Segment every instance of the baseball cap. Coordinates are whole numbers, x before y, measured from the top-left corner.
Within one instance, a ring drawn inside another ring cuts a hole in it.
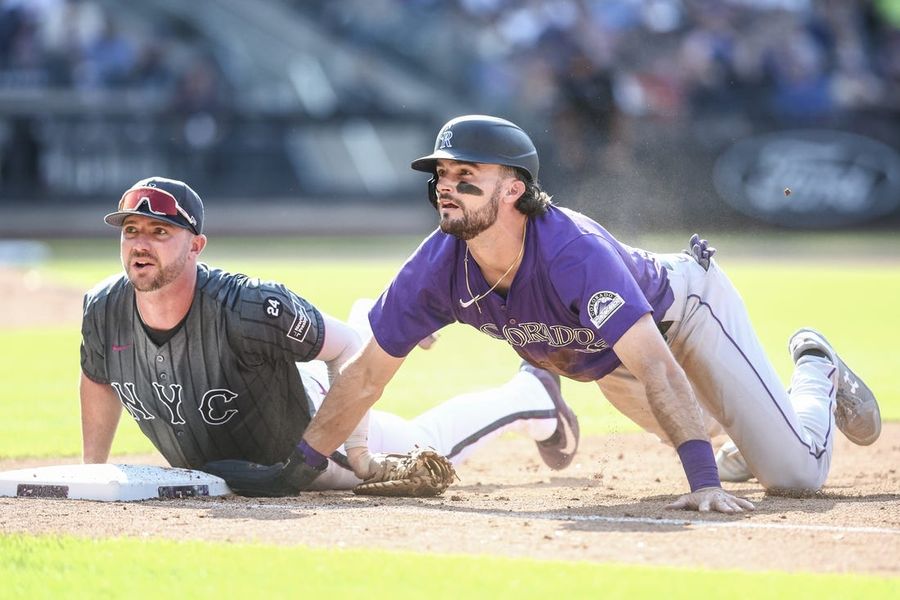
[[[185,183],[180,181],[161,177],[151,177],[139,181],[123,194],[118,206],[118,211],[105,215],[104,220],[109,225],[119,227],[128,215],[141,215],[168,222],[191,231],[196,234],[202,233],[204,214],[203,202],[195,191]]]

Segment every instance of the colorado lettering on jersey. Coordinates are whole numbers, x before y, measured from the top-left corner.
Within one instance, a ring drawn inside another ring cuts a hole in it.
[[[198,411],[206,424],[213,425],[224,425],[240,412],[234,408],[222,409],[226,405],[234,400],[239,394],[227,389],[214,389],[206,392],[203,396],[198,406]],[[183,402],[181,385],[177,384],[162,385],[157,382],[152,382],[153,388],[160,403],[168,409],[171,424],[177,425],[186,424],[182,410]],[[152,420],[157,418],[138,397],[134,384],[129,382],[122,384],[113,381],[111,385],[116,392],[120,401],[135,421]]]
[[[488,335],[497,339],[504,340],[513,347],[520,347],[532,343],[544,343],[555,348],[569,347],[573,345],[581,347],[570,348],[579,352],[590,353],[599,352],[609,347],[604,339],[596,337],[595,332],[588,328],[574,328],[562,325],[549,325],[537,322],[522,322],[515,325],[504,325],[501,332],[494,323],[488,323],[481,326],[479,330]]]

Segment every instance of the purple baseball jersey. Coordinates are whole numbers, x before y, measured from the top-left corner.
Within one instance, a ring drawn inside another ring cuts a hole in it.
[[[652,312],[658,322],[674,300],[665,270],[653,254],[622,244],[597,223],[582,214],[552,205],[546,214],[529,219],[523,260],[506,296],[495,292],[464,309],[460,304],[471,299],[466,287],[464,264],[466,243],[437,229],[413,253],[373,307],[369,317],[374,336],[382,348],[394,357],[405,357],[420,340],[455,320],[472,326],[486,334],[509,343],[519,355],[534,364],[578,381],[592,381],[603,377],[621,364],[611,347],[642,315]],[[469,284],[475,297],[491,288],[472,258],[469,270]]]

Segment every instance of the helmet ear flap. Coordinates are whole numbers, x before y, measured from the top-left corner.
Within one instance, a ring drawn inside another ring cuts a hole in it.
[[[428,182],[428,196],[431,203],[436,210],[438,206],[438,200],[436,188],[437,183],[438,179],[436,173]]]

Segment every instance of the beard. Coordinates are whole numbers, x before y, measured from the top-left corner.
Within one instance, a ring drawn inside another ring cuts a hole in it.
[[[164,266],[157,266],[157,273],[149,280],[140,277],[140,272],[135,272],[130,259],[126,269],[126,273],[129,280],[137,291],[144,292],[149,292],[156,291],[175,281],[183,271],[188,259],[187,252],[178,256],[174,262]],[[131,258],[139,258],[145,256],[149,257],[149,253],[134,253]]]
[[[453,219],[441,214],[440,227],[443,232],[450,234],[464,241],[469,241],[494,224],[498,217],[500,187],[496,186],[488,203],[477,209],[471,211],[463,205],[458,204],[463,212],[463,216]]]

